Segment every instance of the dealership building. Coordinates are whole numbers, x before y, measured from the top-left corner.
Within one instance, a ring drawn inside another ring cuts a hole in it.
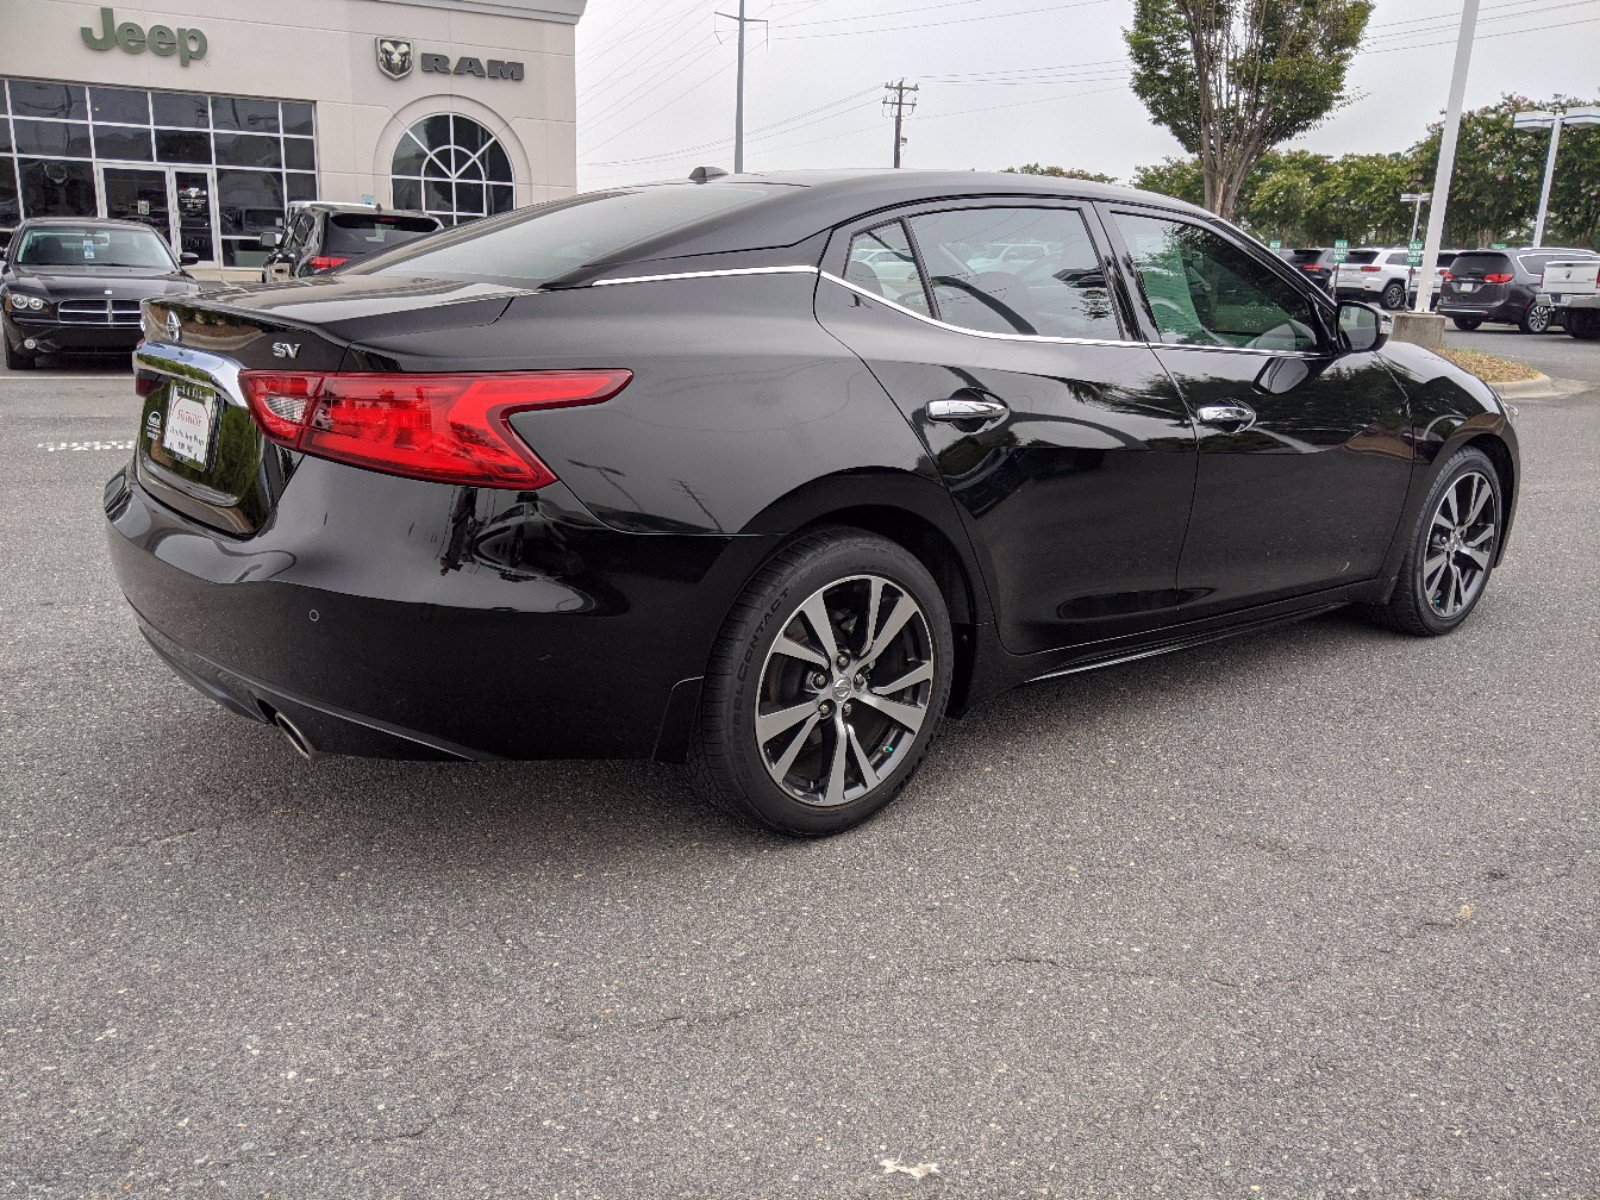
[[[259,274],[261,234],[282,228],[291,201],[320,199],[424,210],[454,223],[570,194],[576,186],[574,34],[587,0],[129,0],[111,5],[61,0],[0,0],[0,245],[22,219],[47,216],[102,216],[143,220],[201,259],[195,273],[221,277]]]

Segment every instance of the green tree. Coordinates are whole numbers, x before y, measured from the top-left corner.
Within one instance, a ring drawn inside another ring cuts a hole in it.
[[[1371,15],[1372,0],[1136,0],[1133,26],[1124,32],[1134,66],[1132,86],[1158,123],[1169,129],[1188,152],[1197,156],[1204,181],[1204,206],[1226,218],[1235,217],[1245,180],[1266,150],[1314,127],[1348,99],[1344,86],[1347,69]]]
[[[1017,173],[1053,177],[1077,179],[1100,183],[1113,184],[1119,182],[1115,176],[1076,168],[1065,168],[1053,165],[1048,166],[1035,162],[1016,167],[1005,168],[1003,173]]]
[[[1597,101],[1564,96],[1538,101],[1509,93],[1493,104],[1464,114],[1446,214],[1445,243],[1475,246],[1501,241],[1520,243],[1531,239],[1549,144],[1549,131],[1514,130],[1511,117],[1514,111],[1593,104]],[[1553,183],[1545,242],[1556,245],[1593,245],[1600,236],[1600,128],[1564,128]],[[1441,125],[1436,123],[1411,151],[1419,177],[1431,180],[1438,158]]]
[[[1130,179],[1133,187],[1173,197],[1197,205],[1203,205],[1205,198],[1205,187],[1203,175],[1197,158],[1169,158],[1160,163],[1137,168]]]

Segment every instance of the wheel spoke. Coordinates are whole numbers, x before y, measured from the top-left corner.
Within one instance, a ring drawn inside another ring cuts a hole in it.
[[[1482,550],[1462,543],[1459,553],[1465,556],[1481,570],[1486,570],[1489,565],[1489,556],[1486,550]]]
[[[835,806],[844,802],[845,796],[845,779],[847,760],[847,728],[841,714],[836,714],[834,720],[834,749],[831,767],[823,803],[829,806]]]
[[[1450,525],[1459,527],[1460,521],[1456,493],[1459,487],[1459,483],[1448,489],[1441,507],[1441,512],[1447,516]]]
[[[780,635],[773,647],[773,652],[831,669],[833,663],[820,653],[786,636]]]
[[[880,779],[878,774],[860,743],[853,726],[846,722],[849,745],[865,785],[869,788],[876,786]]]
[[[821,718],[820,714],[814,711],[798,731],[780,757],[770,765],[770,771],[781,781],[787,774]]]
[[[874,576],[869,582],[869,603],[863,635],[860,640],[861,651],[863,655],[873,647],[885,581]]]
[[[1472,537],[1464,540],[1463,545],[1475,549],[1481,548],[1494,536],[1495,528],[1492,523]]]
[[[926,715],[926,708],[892,700],[870,691],[857,695],[859,702],[874,708],[913,734],[917,732]]]
[[[831,619],[825,603],[823,594],[819,592],[806,601],[801,610],[831,668],[838,653],[838,647]]]
[[[889,646],[904,627],[919,611],[914,601],[907,595],[901,594],[895,603],[876,638],[858,666],[870,666],[883,651]]]
[[[888,682],[875,685],[871,690],[875,694],[882,696],[889,696],[922,682],[931,680],[933,676],[933,663],[925,662],[911,668],[898,678]]]
[[[1424,561],[1424,588],[1431,593],[1445,568],[1449,562],[1449,554],[1441,553],[1434,557]]]
[[[764,745],[782,733],[817,713],[816,702],[808,699],[802,703],[770,713],[757,714],[757,734],[760,744]]]
[[[1453,530],[1455,526],[1453,522],[1445,515],[1442,506],[1435,514],[1433,520],[1433,526],[1439,528],[1443,528],[1447,530]]]
[[[1472,525],[1482,510],[1490,495],[1490,489],[1482,476],[1473,475],[1473,492],[1469,505],[1469,509],[1462,523],[1463,527]]]
[[[1464,594],[1464,583],[1459,566],[1452,562],[1450,569],[1451,581],[1450,595],[1453,599],[1449,605],[1449,610],[1451,614],[1462,606]]]

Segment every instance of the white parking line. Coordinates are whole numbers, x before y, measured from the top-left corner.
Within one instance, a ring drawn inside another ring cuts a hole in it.
[[[129,451],[134,448],[135,440],[95,440],[93,441],[83,441],[39,443],[36,448],[52,453],[63,451]]]

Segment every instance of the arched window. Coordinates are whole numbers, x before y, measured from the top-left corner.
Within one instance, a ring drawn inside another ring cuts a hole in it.
[[[514,208],[513,175],[509,158],[500,143],[482,124],[461,115],[442,114],[426,117],[412,125],[402,137],[392,159],[393,204],[397,208],[420,209],[437,216],[449,224],[456,224]]]

